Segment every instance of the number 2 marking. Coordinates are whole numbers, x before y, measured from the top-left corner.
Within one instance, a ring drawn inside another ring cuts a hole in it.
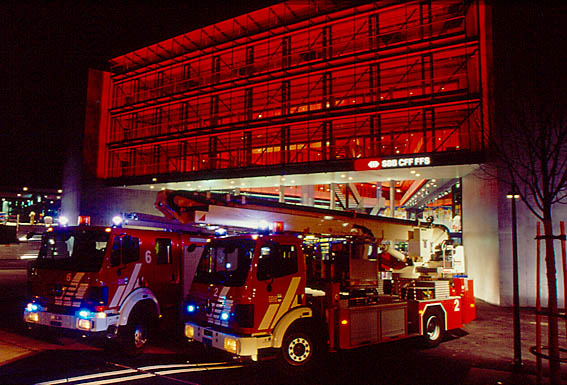
[[[454,311],[456,312],[460,311],[460,303],[459,299],[455,299],[454,302]]]

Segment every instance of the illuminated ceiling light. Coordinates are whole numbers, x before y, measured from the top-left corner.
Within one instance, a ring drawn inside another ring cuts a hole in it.
[[[153,177],[155,178],[152,178],[152,182],[157,182],[157,178]]]
[[[354,180],[352,179],[354,178],[349,176],[348,179],[350,180]]]
[[[341,178],[345,178],[346,176],[346,174],[341,174]]]
[[[436,182],[436,179],[432,179],[432,182]]]
[[[57,192],[57,193],[61,193],[64,191],[62,189],[58,189]]]
[[[18,193],[17,196],[20,197],[22,196],[21,193]]]
[[[421,175],[418,173],[414,174],[418,177]]]
[[[279,178],[282,180],[280,181],[284,181],[287,179],[284,177]]]
[[[189,184],[188,182],[187,187],[191,187],[192,186],[190,182]]]
[[[230,181],[230,184],[235,184],[235,181]]]
[[[411,174],[415,174],[417,172],[415,170],[411,170],[410,172]]]
[[[28,187],[23,187],[23,191],[28,191]]]
[[[295,180],[291,180],[291,183],[295,183]]]
[[[150,189],[154,189],[156,187],[152,185],[151,184]]]

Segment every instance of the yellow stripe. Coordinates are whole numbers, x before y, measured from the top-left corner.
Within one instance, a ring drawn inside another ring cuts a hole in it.
[[[270,304],[259,326],[259,330],[267,329],[271,322],[276,311],[278,307],[278,304]]]
[[[276,316],[273,320],[271,326],[273,328],[275,324],[289,309],[293,299],[295,298],[296,291],[302,277],[293,277],[291,281],[285,296],[284,300],[279,308],[278,312]]]

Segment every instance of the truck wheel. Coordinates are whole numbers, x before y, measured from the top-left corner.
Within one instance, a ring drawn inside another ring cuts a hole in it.
[[[311,370],[319,361],[322,355],[323,344],[321,343],[319,338],[315,337],[315,333],[308,331],[304,331],[296,329],[291,329],[287,331],[283,341],[278,361],[279,367],[282,372],[288,375],[293,375]]]
[[[148,308],[144,308],[140,306],[136,306],[132,311],[130,315],[126,326],[121,330],[120,337],[122,347],[127,354],[134,356],[141,354],[146,346],[150,337],[152,325],[152,311]]]
[[[425,346],[429,348],[439,345],[442,340],[444,336],[445,330],[444,320],[442,316],[442,312],[438,309],[431,309],[426,312],[423,321],[423,327],[424,335],[423,333],[424,342]]]

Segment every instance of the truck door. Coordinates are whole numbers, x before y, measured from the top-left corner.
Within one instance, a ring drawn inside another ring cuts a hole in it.
[[[298,305],[298,294],[302,294],[305,283],[298,272],[298,246],[291,244],[281,244],[268,239],[265,242],[258,245],[258,260],[256,276],[258,283],[257,287],[258,291],[257,295],[266,300],[256,301],[258,320],[255,321],[259,330],[271,330],[276,325],[278,320],[290,309]]]
[[[168,237],[155,238],[154,249],[152,250],[153,260],[151,264],[151,289],[158,300],[162,312],[175,307],[178,303],[179,297],[180,273],[179,269],[180,263],[181,246],[179,240]]]
[[[206,243],[206,239],[196,238],[190,238],[183,246],[183,254],[181,263],[182,265],[182,273],[181,277],[182,285],[182,299],[186,298],[189,293],[194,276],[201,256]]]
[[[114,307],[119,306],[130,293],[140,284],[142,264],[140,260],[140,242],[139,238],[128,235],[116,235],[112,242],[112,248],[106,273],[106,277],[101,277],[103,281],[108,282],[109,292],[109,307]]]

